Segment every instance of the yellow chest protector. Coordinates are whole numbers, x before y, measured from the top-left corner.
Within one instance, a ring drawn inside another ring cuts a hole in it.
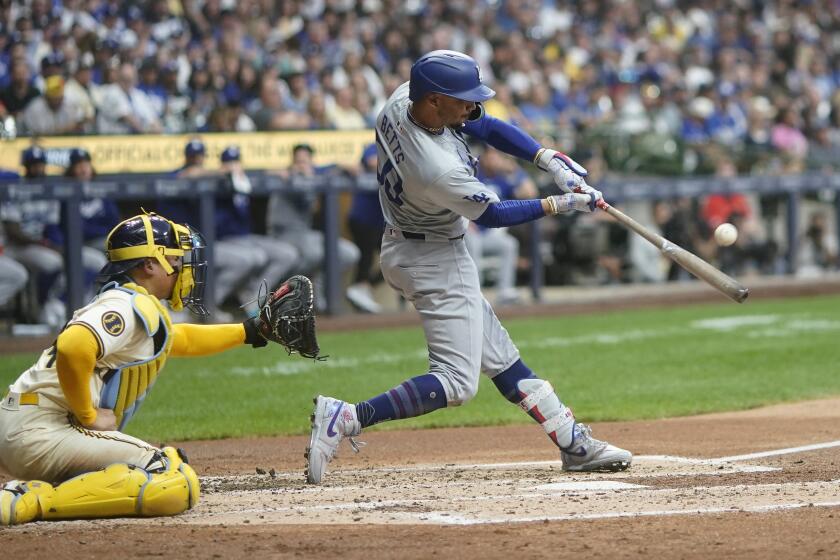
[[[118,369],[111,370],[105,377],[105,381],[100,394],[100,407],[113,409],[117,422],[118,429],[122,430],[141,405],[167,360],[173,344],[172,323],[167,310],[156,297],[150,296],[145,289],[133,283],[126,283],[112,288],[132,294],[132,303],[135,313],[154,343],[154,353],[151,358],[126,364]]]

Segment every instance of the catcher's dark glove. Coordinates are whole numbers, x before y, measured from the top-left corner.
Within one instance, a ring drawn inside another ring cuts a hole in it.
[[[290,278],[283,283],[260,304],[260,311],[258,315],[245,321],[245,343],[257,347],[265,346],[269,340],[284,346],[290,354],[296,352],[305,358],[321,359],[315,331],[314,295],[311,281],[305,276],[297,275]]]

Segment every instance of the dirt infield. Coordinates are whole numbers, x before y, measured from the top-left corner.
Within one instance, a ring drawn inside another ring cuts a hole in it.
[[[560,555],[617,558],[833,558],[840,549],[840,398],[740,412],[664,420],[594,425],[596,435],[632,449],[637,458],[626,473],[573,475],[560,471],[555,451],[537,426],[372,432],[364,436],[369,445],[354,456],[346,445],[322,487],[304,485],[302,455],[305,437],[188,442],[183,444],[204,483],[200,506],[176,518],[37,523],[0,531],[4,558],[148,557],[217,558],[326,557],[336,555],[346,558],[553,557]]]

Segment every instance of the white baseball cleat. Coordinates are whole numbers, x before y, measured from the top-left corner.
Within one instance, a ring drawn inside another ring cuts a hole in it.
[[[561,450],[562,467],[564,471],[579,472],[604,471],[611,472],[626,470],[632,464],[632,454],[628,451],[591,437],[591,428],[587,425],[577,423],[574,428],[574,436],[571,446]]]
[[[313,413],[310,418],[312,428],[310,442],[305,454],[307,461],[306,477],[309,484],[320,484],[328,464],[335,456],[341,441],[344,437],[348,437],[354,451],[358,453],[360,445],[352,438],[361,432],[361,426],[356,415],[355,406],[340,400],[319,395],[314,401],[315,405]]]

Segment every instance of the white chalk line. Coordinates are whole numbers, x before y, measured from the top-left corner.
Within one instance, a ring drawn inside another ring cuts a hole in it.
[[[418,497],[399,499],[350,502],[331,504],[302,505],[219,510],[203,513],[202,517],[207,518],[247,514],[266,514],[292,512],[301,513],[323,511],[374,511],[387,508],[430,504],[440,506],[445,500],[455,504],[459,503],[496,502],[500,500],[539,500],[577,496],[598,495],[643,495],[651,499],[658,499],[670,495],[678,496],[687,492],[718,493],[733,490],[747,490],[764,491],[766,495],[772,495],[772,491],[807,488],[818,489],[827,486],[837,486],[840,480],[803,483],[738,484],[729,486],[697,486],[686,488],[652,488],[636,484],[631,488],[596,488],[582,489],[546,488],[552,485],[539,485],[531,488],[548,490],[543,492],[524,491],[494,495],[423,498]],[[488,524],[508,522],[528,522],[549,520],[599,519],[664,515],[735,512],[786,509],[816,505],[828,506],[840,505],[840,502],[812,502],[808,501],[750,506],[737,506],[664,510],[644,510],[619,512],[575,513],[546,516],[472,518],[448,512],[389,512],[389,514],[421,521],[438,521],[450,524]]]
[[[723,457],[713,460],[718,463],[746,461],[762,458],[813,451],[837,447],[840,447],[840,440],[832,441],[796,447],[774,450],[734,456]]]
[[[440,524],[457,525],[466,525],[537,522],[548,521],[597,520],[620,518],[648,517],[663,516],[712,514],[721,513],[765,513],[813,507],[840,507],[840,501],[830,501],[828,502],[796,502],[781,504],[737,507],[697,508],[681,510],[663,510],[628,512],[613,512],[582,514],[572,514],[549,516],[540,516],[513,518],[472,519],[459,516],[443,514],[426,514],[421,516],[421,520]]]
[[[693,458],[669,455],[642,455],[634,457],[634,463],[671,463],[719,467],[728,463],[735,463],[770,457],[808,452],[840,447],[840,440],[746,454],[707,459]],[[365,473],[440,472],[470,470],[508,470],[512,469],[537,470],[544,466],[561,470],[562,462],[555,460],[550,461],[537,461],[490,463],[438,464],[397,467],[380,467],[366,468],[361,471]],[[730,469],[723,471],[718,470],[704,474],[756,473],[777,471],[781,468],[759,465],[730,465]],[[363,489],[363,486],[317,486],[313,487],[282,489],[286,491],[300,493],[311,492],[337,491],[342,492],[353,489]],[[255,475],[234,477],[228,476],[203,476],[202,480],[211,483],[251,478]],[[657,477],[657,473],[637,473],[631,470],[608,475],[614,478],[623,477],[641,478],[650,476]],[[300,480],[302,476],[301,472],[296,471],[277,472],[274,477],[284,480]],[[687,476],[701,474],[694,471],[672,471],[667,472],[671,476]],[[267,490],[237,490],[230,493],[261,493]],[[446,486],[462,486],[464,481],[440,483]],[[339,469],[333,472],[347,474],[349,469]],[[568,472],[568,476],[588,476]]]
[[[756,506],[737,506],[646,511],[618,511],[595,513],[581,513],[513,518],[508,516],[488,519],[476,519],[449,513],[391,512],[395,515],[426,522],[461,525],[517,522],[577,520],[741,512],[765,512],[795,509],[809,506],[820,507],[836,507],[840,503],[840,502],[797,502]],[[641,485],[626,485],[631,487],[622,487],[623,483],[600,479],[602,487],[574,487],[582,482],[574,480],[562,483],[538,484],[529,488],[521,488],[519,492],[494,495],[450,497],[452,503],[465,503],[514,498],[533,499],[545,499],[569,494],[580,495],[604,492],[630,494],[643,490],[652,495],[685,492],[685,488],[670,488],[654,489]],[[707,459],[662,455],[637,456],[633,460],[644,463],[670,463],[733,468],[733,463],[840,447],[840,440],[746,454]],[[207,518],[230,515],[317,511],[371,510],[429,503],[439,503],[440,499],[415,498],[331,504],[284,506],[241,509],[206,513]],[[539,461],[535,462],[521,462],[438,465],[364,469],[365,474],[376,472],[427,472],[459,470],[492,470],[515,469],[532,470],[547,466],[560,468],[560,461]],[[346,492],[354,490],[365,490],[366,486],[332,486],[287,489],[296,494],[305,493]],[[718,491],[739,488],[762,489],[780,489],[792,486],[796,483],[762,485],[708,486],[693,487],[687,490],[704,491],[714,488]],[[670,469],[667,473],[609,473],[610,478],[630,475],[638,478],[679,475]],[[734,472],[763,472],[781,469],[756,465],[735,465],[747,469]],[[455,481],[434,486],[454,486],[465,487],[478,484],[478,481]],[[261,494],[278,490],[236,490],[227,494]],[[720,469],[710,473],[686,472],[685,475],[710,474],[728,474],[734,471]],[[300,473],[277,473],[286,477],[300,477]],[[213,480],[231,480],[231,477],[204,477]],[[838,485],[838,481],[819,484]]]

